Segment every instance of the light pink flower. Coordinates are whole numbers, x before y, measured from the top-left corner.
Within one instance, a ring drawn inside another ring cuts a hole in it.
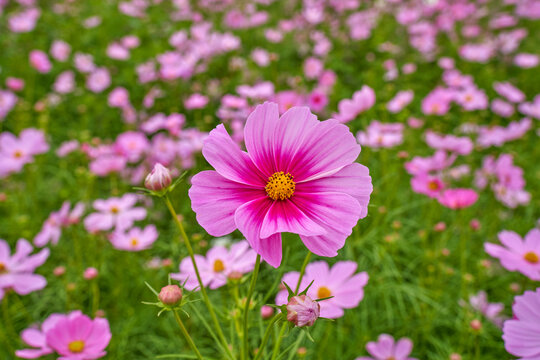
[[[116,42],[114,42],[108,45],[106,52],[108,57],[112,59],[119,60],[125,60],[129,59],[130,55],[130,54],[129,50],[122,45]]]
[[[93,60],[93,56],[89,54],[77,53],[75,53],[74,59],[75,67],[77,70],[83,73],[89,73],[95,70],[97,68],[96,67]]]
[[[44,223],[41,230],[35,237],[33,241],[36,246],[42,247],[50,242],[55,246],[58,242],[62,232],[62,228],[79,222],[85,207],[83,203],[77,203],[70,213],[70,204],[67,200],[58,211],[52,212]]]
[[[540,58],[538,55],[526,53],[518,53],[514,58],[514,64],[519,67],[524,68],[532,68],[537,66],[540,62]]]
[[[504,246],[488,243],[484,244],[485,251],[490,255],[499,259],[503,267],[510,271],[518,271],[533,280],[540,281],[540,230],[536,229],[531,229],[523,241],[517,233],[510,231],[503,231],[498,234],[498,238]]]
[[[451,209],[458,209],[465,208],[471,206],[476,202],[478,198],[478,193],[471,189],[467,189],[457,188],[455,189],[448,189],[444,191],[439,195],[437,199],[442,205]]]
[[[256,253],[250,249],[247,241],[241,241],[232,245],[229,250],[223,246],[215,246],[210,249],[205,256],[199,255],[195,255],[195,260],[198,267],[203,285],[212,289],[216,289],[226,284],[228,277],[232,274],[244,274],[252,271],[255,265]],[[185,284],[186,289],[193,290],[199,286],[193,266],[191,258],[187,257],[181,261],[179,268],[180,272],[171,274],[171,278],[179,281]]]
[[[198,93],[195,93],[191,95],[185,100],[184,105],[188,110],[194,109],[198,109],[203,108],[207,105],[209,100],[208,97]]]
[[[56,40],[52,43],[50,51],[51,55],[55,60],[63,62],[67,60],[70,54],[71,50],[71,46],[67,43],[61,40]]]
[[[25,10],[11,15],[8,20],[9,24],[9,28],[12,32],[19,33],[23,33],[32,31],[35,27],[38,20],[41,14],[40,10],[36,8],[29,8]]]
[[[319,112],[323,111],[326,107],[328,103],[328,99],[327,95],[323,92],[319,90],[315,90],[307,96],[307,104],[309,108],[315,112]]]
[[[127,89],[123,87],[115,87],[109,94],[108,98],[108,102],[109,106],[114,107],[123,108],[129,106],[130,106],[129,93]]]
[[[203,155],[217,171],[203,171],[193,177],[189,195],[199,223],[213,236],[223,236],[238,228],[256,252],[276,268],[281,263],[281,232],[299,233],[303,242],[313,253],[323,256],[336,256],[359,219],[367,216],[367,206],[372,189],[368,168],[354,162],[360,152],[360,148],[348,128],[334,120],[321,122],[304,107],[293,107],[279,118],[277,104],[266,103],[256,107],[247,120],[243,135],[248,152],[243,152],[232,140],[222,125],[211,131],[203,146]]]
[[[323,65],[322,61],[317,58],[313,57],[309,57],[304,61],[304,65],[303,67],[304,71],[304,75],[305,75],[307,79],[315,79],[319,77],[324,69],[324,65]]]
[[[93,92],[97,93],[101,92],[110,86],[111,82],[109,71],[105,68],[101,67],[103,68],[98,68],[91,72],[87,79],[86,84],[87,88]]]
[[[33,250],[32,246],[26,239],[19,239],[16,246],[16,250],[13,255],[10,255],[10,249],[8,243],[0,238],[0,301],[4,296],[5,292],[12,289],[17,293],[21,295],[26,295],[32,292],[43,289],[47,284],[46,279],[42,276],[34,273],[37,267],[41,266],[47,259],[49,255],[49,249],[42,249],[38,254],[30,255]]]
[[[480,312],[488,319],[492,322],[499,327],[502,327],[503,322],[506,318],[500,314],[504,309],[504,303],[488,303],[487,295],[485,291],[480,291],[475,295],[471,295],[469,298],[469,303],[471,307],[475,310]]]
[[[106,200],[99,199],[94,201],[93,206],[98,212],[90,214],[85,218],[84,223],[87,230],[92,232],[109,230],[114,229],[118,231],[123,231],[131,227],[136,220],[143,220],[146,216],[146,210],[141,207],[134,207],[138,199],[136,195],[132,194],[125,194],[120,198],[116,197],[112,197]]]
[[[6,80],[6,84],[7,88],[13,91],[17,92],[23,90],[25,85],[25,81],[23,79],[19,78],[11,77],[7,77]],[[4,101],[6,101],[5,99],[1,99],[0,102],[0,107],[4,107],[5,106]],[[0,110],[1,114],[2,110]],[[0,97],[2,96],[1,94]]]
[[[38,71],[38,72],[43,73],[48,73],[52,69],[52,65],[49,59],[48,58],[47,54],[42,51],[38,50],[32,50],[29,55],[29,57],[30,65]]]
[[[411,186],[413,190],[418,193],[424,194],[432,198],[437,198],[444,189],[445,189],[446,185],[439,176],[430,175],[422,172],[415,175],[411,180]]]
[[[506,350],[513,355],[518,357],[522,360],[536,360],[540,358],[540,287],[533,291],[527,291],[522,295],[514,298],[513,312],[515,319],[508,320],[504,322],[503,331],[503,338]]]
[[[53,86],[54,91],[60,94],[65,94],[70,93],[74,90],[75,86],[75,76],[74,71],[68,70],[63,72],[58,75]]]
[[[381,123],[378,121],[372,121],[367,128],[365,132],[360,130],[357,134],[357,140],[362,145],[374,148],[388,148],[400,145],[403,141],[403,134],[404,126],[400,123]]]
[[[386,106],[389,112],[394,113],[398,113],[404,108],[413,100],[414,96],[414,92],[411,90],[406,90],[398,92],[394,98],[388,102]]]
[[[132,228],[126,232],[118,231],[112,234],[110,240],[112,244],[116,249],[130,251],[139,251],[147,249],[151,247],[153,243],[157,240],[158,234],[155,225],[148,225],[143,229],[136,227]]]
[[[421,173],[428,173],[434,171],[440,171],[445,169],[452,165],[455,160],[457,156],[456,154],[449,155],[446,151],[442,150],[438,150],[433,156],[429,157],[424,157],[416,156],[409,162],[405,163],[405,168],[408,173],[413,175]]]
[[[17,101],[17,97],[14,93],[10,92],[12,91],[0,90],[0,121],[2,121],[13,108],[16,105]]]
[[[431,131],[427,131],[425,135],[426,142],[431,148],[439,150],[444,150],[448,151],[462,155],[467,155],[471,153],[473,149],[474,145],[471,139],[467,137],[458,137],[451,135],[445,135],[441,136]]]
[[[108,345],[111,338],[111,334],[109,324],[107,320],[103,318],[97,318],[93,320],[79,311],[75,311],[57,320],[53,327],[46,332],[46,342],[53,350],[61,356],[60,359],[67,360],[91,360],[100,358],[106,355],[105,349]]]
[[[355,360],[416,360],[418,359],[409,357],[410,353],[412,352],[413,344],[411,340],[407,338],[402,338],[396,342],[392,336],[385,334],[381,334],[378,338],[378,342],[368,342],[366,345],[366,349],[372,357],[360,357]]]
[[[353,94],[352,99],[345,99],[340,101],[338,105],[338,109],[339,113],[335,115],[336,119],[344,123],[348,122],[352,120],[358,115],[370,109],[375,103],[375,94],[373,90],[368,85],[364,85],[361,89]]]
[[[53,349],[47,344],[46,337],[46,333],[55,326],[56,322],[66,316],[65,315],[53,313],[45,320],[43,322],[39,328],[33,327],[28,328],[22,331],[21,338],[23,342],[33,348],[29,349],[18,350],[14,353],[18,357],[26,359],[35,359],[53,353]]]
[[[369,277],[367,273],[363,272],[355,274],[358,265],[352,261],[342,261],[338,262],[330,268],[326,262],[322,261],[318,261],[310,263],[306,267],[305,274],[300,285],[300,290],[305,289],[313,280],[313,283],[306,294],[313,299],[318,299],[332,297],[319,303],[321,307],[320,313],[321,317],[330,318],[338,318],[344,316],[344,309],[350,309],[358,306],[364,295],[364,288],[368,281]],[[283,276],[282,281],[294,290],[297,285],[299,277],[299,272],[289,272]],[[288,294],[286,289],[282,289],[276,296],[276,305],[282,305],[287,303]]]
[[[49,147],[45,139],[44,133],[40,130],[29,128],[22,131],[18,138],[14,135],[8,132],[4,132],[0,134],[0,178],[7,176],[13,173],[21,171],[24,165],[33,161],[33,156],[47,152]]]
[[[493,85],[494,90],[500,95],[504,97],[509,101],[515,103],[519,103],[524,102],[526,98],[524,93],[520,90],[511,84],[507,82],[495,82]]]
[[[502,117],[508,117],[512,116],[515,112],[514,106],[511,104],[501,99],[494,99],[491,103],[491,110],[496,114]]]

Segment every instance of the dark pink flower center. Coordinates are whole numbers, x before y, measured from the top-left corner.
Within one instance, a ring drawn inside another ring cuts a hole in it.
[[[271,177],[268,178],[268,182],[265,188],[267,194],[271,199],[276,200],[285,200],[290,198],[294,194],[295,188],[295,183],[293,180],[293,176],[289,173],[286,174],[282,171],[274,173]]]

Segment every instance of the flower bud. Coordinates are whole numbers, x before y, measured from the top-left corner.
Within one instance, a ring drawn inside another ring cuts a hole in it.
[[[161,191],[167,188],[171,185],[172,181],[171,175],[168,169],[159,163],[156,163],[153,169],[147,176],[145,180],[145,187],[150,190],[155,191]]]
[[[98,271],[97,269],[93,267],[86,268],[83,274],[84,279],[89,280],[96,278],[98,275]]]
[[[176,305],[181,301],[182,297],[182,291],[179,286],[175,285],[170,285],[163,287],[160,292],[158,297],[161,302],[166,305]]]
[[[261,317],[264,319],[268,319],[273,316],[274,312],[274,310],[271,306],[265,305],[264,304],[261,308]]]
[[[470,326],[472,330],[477,331],[481,330],[482,326],[481,320],[475,319],[470,322]]]
[[[58,266],[54,268],[53,273],[56,277],[59,277],[65,274],[66,270],[67,269],[63,266]]]
[[[314,301],[309,297],[305,295],[298,295],[300,296],[295,296],[290,299],[286,307],[287,311],[287,320],[292,323],[299,327],[312,326],[319,316],[320,314],[320,306],[318,302]]]

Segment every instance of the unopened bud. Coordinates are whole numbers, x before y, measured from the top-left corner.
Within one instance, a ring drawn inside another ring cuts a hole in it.
[[[150,190],[155,191],[161,191],[167,188],[171,185],[172,181],[171,175],[168,169],[159,163],[156,163],[152,170],[147,176],[145,180],[145,187]]]
[[[168,285],[164,287],[163,287],[160,292],[158,297],[159,299],[163,304],[173,306],[171,305],[176,305],[181,301],[182,297],[182,291],[178,285]]]
[[[271,306],[265,305],[264,304],[261,308],[261,317],[264,319],[268,319],[273,316],[274,312],[274,310]]]
[[[96,278],[98,275],[98,271],[97,269],[93,267],[86,268],[83,274],[84,279],[89,280]]]
[[[318,302],[314,301],[309,297],[305,295],[298,295],[300,296],[295,296],[290,299],[286,307],[287,311],[287,320],[295,325],[299,327],[312,326],[318,318],[320,314],[320,306]]]
[[[470,322],[470,326],[473,330],[477,331],[481,330],[482,326],[481,320],[475,319]]]

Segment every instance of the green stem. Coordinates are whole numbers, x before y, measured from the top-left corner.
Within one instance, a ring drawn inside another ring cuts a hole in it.
[[[244,359],[248,356],[249,349],[248,342],[248,316],[251,299],[253,294],[260,266],[261,256],[257,254],[255,266],[252,276],[247,296],[243,314],[243,330],[242,334],[243,338],[243,345],[241,353],[241,358]]]
[[[192,339],[186,329],[179,315],[178,314],[177,310],[173,310],[176,321],[180,328],[182,333],[184,336],[190,347],[193,351],[197,357],[198,359],[203,360],[203,358]]]
[[[203,299],[212,319],[218,336],[229,358],[234,359],[228,343],[224,335],[219,322],[212,305],[210,301],[204,285],[201,279],[199,271],[194,257],[194,253],[189,239],[186,233],[182,224],[178,218],[178,216],[170,200],[168,195],[165,195],[164,199],[167,206],[176,224],[179,229],[192,262],[195,272],[200,288]]]
[[[298,294],[299,289],[305,272],[305,269],[307,265],[309,262],[311,255],[311,253],[308,249],[308,252],[305,258],[302,266],[301,269],[299,277],[298,282],[295,289],[295,295]]]
[[[258,349],[258,351],[254,359],[255,360],[256,360],[260,359],[263,354],[264,350],[265,347],[270,335],[270,333],[274,324],[281,318],[282,314],[278,313],[279,314],[276,314],[268,325],[265,331],[261,344]]]
[[[287,322],[284,322],[282,326],[278,335],[278,338],[274,346],[271,360],[276,360],[279,354],[280,347],[282,340],[283,336],[287,326]]]
[[[9,313],[8,298],[10,294],[6,292],[3,299],[0,301],[2,304],[2,311],[4,319],[4,325],[2,331],[5,336],[5,341],[8,348],[9,352],[14,352],[10,339],[17,339],[17,334],[13,326]],[[3,331],[5,328],[5,334]]]

